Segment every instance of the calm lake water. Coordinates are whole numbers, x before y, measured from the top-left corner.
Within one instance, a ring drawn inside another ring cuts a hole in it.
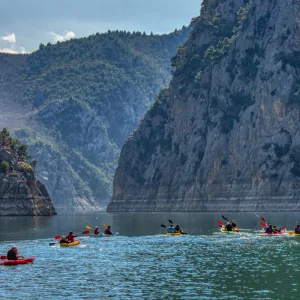
[[[33,264],[14,266],[0,266],[1,278],[0,299],[150,299],[300,299],[300,238],[289,236],[259,236],[261,217],[279,226],[284,225],[291,230],[300,222],[300,213],[261,214],[255,213],[222,213],[228,218],[234,218],[242,230],[241,234],[226,235],[219,232],[216,221],[222,220],[220,213],[146,214],[115,214],[84,214],[60,215],[52,217],[0,217],[0,254],[5,254],[14,243],[18,247],[21,255],[37,257]],[[84,231],[86,225],[102,227],[102,223],[111,224],[114,231],[118,231],[120,235],[110,238],[97,238],[86,236],[82,237],[80,246],[70,248],[61,248],[57,245],[49,246],[54,240],[54,236],[66,234],[71,230],[78,233]],[[190,235],[176,237],[168,237],[163,235],[162,223],[168,225],[169,218],[186,230]]]

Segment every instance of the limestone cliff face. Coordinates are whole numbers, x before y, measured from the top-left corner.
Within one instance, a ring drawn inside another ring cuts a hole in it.
[[[33,169],[27,164],[19,159],[17,155],[11,150],[0,148],[0,164],[4,161],[8,163],[10,169],[5,172],[1,170],[0,175],[0,216],[48,216],[56,214],[55,210],[52,203],[46,188],[44,184],[43,184],[35,177]]]
[[[113,197],[107,211],[216,211],[220,210],[235,211],[279,211],[300,209],[300,114],[300,0],[295,0],[203,0],[200,18],[196,18],[194,29],[187,43],[180,49],[173,61],[176,70],[169,89],[162,91],[154,106],[146,115],[140,126],[128,139],[122,151],[114,181]]]

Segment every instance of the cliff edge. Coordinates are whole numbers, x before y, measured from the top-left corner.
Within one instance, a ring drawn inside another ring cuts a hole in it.
[[[26,162],[26,158],[29,158],[27,151],[27,147],[23,145],[16,139],[11,138],[7,130],[3,129],[0,133],[0,216],[48,216],[56,214],[55,210],[47,190],[45,186],[34,176],[34,168],[37,162],[33,161],[30,164]]]

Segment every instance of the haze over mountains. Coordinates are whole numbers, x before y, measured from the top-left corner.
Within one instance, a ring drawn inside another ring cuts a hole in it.
[[[56,44],[40,45],[39,50],[29,55],[16,55],[0,54],[0,127],[7,127],[23,142],[28,144],[31,154],[38,162],[36,170],[37,176],[46,184],[57,211],[69,209],[89,210],[103,208],[110,199],[112,180],[119,156],[119,152],[127,136],[134,130],[159,91],[168,85],[171,75],[170,61],[178,46],[186,40],[190,29],[184,28],[167,35],[148,35],[138,32],[132,34],[125,31],[117,31],[100,34]]]

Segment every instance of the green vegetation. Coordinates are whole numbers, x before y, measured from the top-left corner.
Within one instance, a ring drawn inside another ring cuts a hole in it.
[[[2,148],[4,148],[13,150],[20,157],[24,159],[28,159],[31,158],[31,157],[28,152],[28,147],[20,142],[19,140],[10,136],[10,132],[5,128],[4,129],[0,131],[0,150],[2,146]]]
[[[0,165],[0,170],[1,168],[2,173],[6,173],[9,169],[9,163],[6,161],[2,161]]]

